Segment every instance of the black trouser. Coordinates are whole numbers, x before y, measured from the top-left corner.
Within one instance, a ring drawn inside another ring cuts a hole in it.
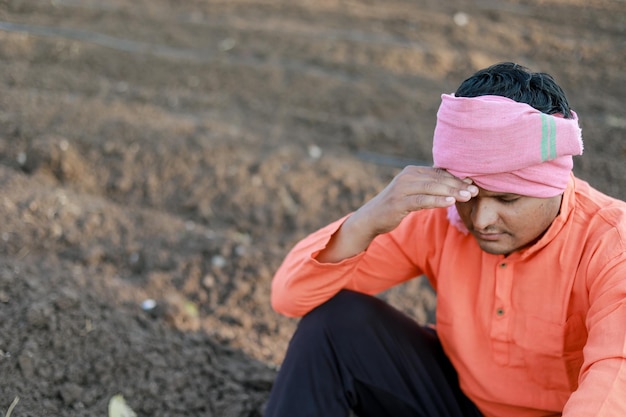
[[[303,317],[291,341],[285,358],[272,389],[264,417],[347,417],[351,409],[360,417],[441,417],[482,416],[476,407],[460,390],[455,370],[444,353],[434,330],[420,326],[412,319],[377,298],[349,291],[342,291],[333,298]]]

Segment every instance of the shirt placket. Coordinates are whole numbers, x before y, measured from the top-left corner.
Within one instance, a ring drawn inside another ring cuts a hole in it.
[[[495,361],[500,364],[508,364],[510,359],[510,345],[511,341],[510,332],[510,325],[512,318],[511,298],[513,281],[513,264],[504,257],[495,267],[495,297],[493,305],[493,310],[490,314],[492,318],[491,335],[493,353]]]

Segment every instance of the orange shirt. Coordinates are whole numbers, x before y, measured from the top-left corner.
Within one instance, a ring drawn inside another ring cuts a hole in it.
[[[449,223],[445,209],[424,210],[410,214],[394,231],[377,237],[363,253],[335,264],[322,264],[315,259],[345,219],[341,219],[310,235],[295,246],[276,273],[272,286],[272,303],[275,310],[289,316],[302,316],[344,288],[372,295],[425,273],[437,293],[437,330],[445,351],[458,372],[462,389],[488,417],[525,417],[552,416],[617,417],[626,416],[626,203],[600,193],[581,180],[572,177],[564,196],[560,213],[543,237],[534,245],[505,257],[482,252],[472,235],[465,235]]]

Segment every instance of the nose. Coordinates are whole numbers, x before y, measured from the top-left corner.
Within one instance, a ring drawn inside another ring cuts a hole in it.
[[[471,200],[473,204],[471,210],[471,218],[474,229],[481,231],[488,230],[490,226],[496,224],[498,220],[498,214],[496,204],[488,198],[482,198],[478,197]]]

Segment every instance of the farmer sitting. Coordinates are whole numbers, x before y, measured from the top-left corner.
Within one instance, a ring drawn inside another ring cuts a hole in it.
[[[453,94],[443,94],[432,144],[434,167],[407,166],[376,196],[354,212],[306,237],[292,249],[272,280],[272,307],[288,316],[302,318],[288,348],[266,407],[265,417],[346,417],[352,411],[361,417],[437,417],[454,416],[523,417],[555,416],[626,417],[626,203],[603,194],[572,174],[573,156],[582,154],[583,146],[577,115],[569,106],[563,91],[549,74],[532,72],[514,63],[501,63],[482,70],[465,80]],[[424,274],[437,292],[436,326],[425,328],[374,295]]]

